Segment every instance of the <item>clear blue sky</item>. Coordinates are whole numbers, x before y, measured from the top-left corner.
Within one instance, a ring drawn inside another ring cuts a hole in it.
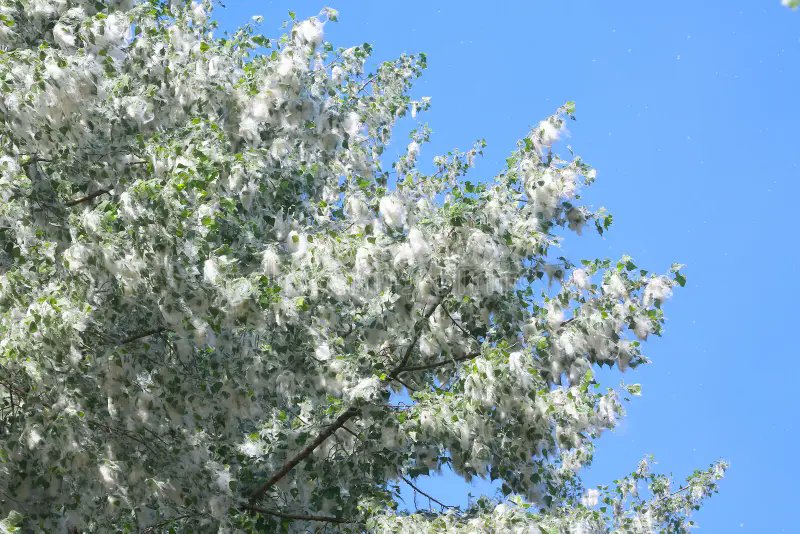
[[[629,405],[629,415],[619,428],[600,439],[594,467],[586,475],[587,484],[605,483],[632,470],[643,455],[654,454],[661,470],[680,478],[722,456],[732,464],[720,492],[695,516],[704,533],[757,532],[797,532],[798,436],[797,304],[800,293],[797,225],[800,99],[800,14],[781,7],[779,0],[571,1],[417,1],[387,2],[343,0],[328,4],[340,10],[341,22],[326,26],[326,38],[339,47],[372,42],[377,60],[388,60],[403,52],[427,52],[430,66],[414,94],[432,96],[433,110],[420,118],[433,127],[433,143],[422,150],[423,159],[484,136],[490,145],[474,176],[489,177],[499,170],[517,138],[567,99],[577,101],[578,121],[570,125],[570,145],[599,171],[597,183],[584,195],[593,206],[606,206],[616,218],[608,237],[569,238],[564,248],[571,258],[631,254],[642,268],[665,271],[674,260],[687,265],[688,284],[669,303],[666,335],[648,344],[652,365],[625,375],[626,382],[642,382],[644,394]],[[216,16],[228,30],[255,14],[265,15],[264,33],[277,35],[289,8],[302,17],[316,14],[326,4],[318,1],[231,1]],[[441,499],[456,504],[464,501],[467,489],[448,476],[420,484]],[[408,143],[404,136],[394,143],[398,151]]]

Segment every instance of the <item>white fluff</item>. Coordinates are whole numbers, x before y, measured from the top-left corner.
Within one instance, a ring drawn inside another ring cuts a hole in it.
[[[292,230],[287,236],[286,241],[286,249],[292,254],[296,256],[301,256],[307,251],[307,240],[305,235],[300,234],[296,231]]]
[[[262,93],[254,96],[250,103],[249,116],[254,120],[260,122],[268,119],[271,106],[271,104],[266,94]]]
[[[613,273],[603,286],[603,292],[607,295],[619,299],[623,299],[627,298],[628,294],[625,284],[619,274]]]
[[[616,407],[616,399],[614,394],[603,396],[598,404],[597,413],[602,423],[613,427],[616,423],[617,410]]]
[[[551,119],[547,119],[540,122],[531,139],[538,152],[542,153],[544,148],[550,148],[560,138],[563,131],[563,126],[557,126]]]
[[[642,316],[638,316],[633,319],[633,330],[636,336],[641,340],[647,340],[648,335],[651,331],[651,323],[649,319]]]
[[[548,323],[551,328],[555,328],[559,327],[562,323],[564,319],[564,314],[562,310],[556,306],[555,301],[550,301],[546,308],[547,312],[546,319]]]
[[[406,218],[405,208],[398,198],[392,196],[386,196],[381,199],[379,205],[379,211],[386,225],[392,227],[402,227],[405,223],[405,216]]]
[[[356,137],[360,130],[362,126],[359,115],[354,112],[348,113],[343,122],[343,127],[346,133],[351,137]]]
[[[75,46],[75,37],[72,32],[71,28],[58,21],[53,28],[53,38],[58,46],[64,50]]]
[[[28,448],[33,449],[37,447],[42,441],[43,437],[39,431],[38,427],[34,426],[29,430],[27,438],[27,442]]]
[[[131,22],[125,14],[117,12],[113,12],[106,18],[104,32],[102,38],[106,43],[117,46],[121,45],[130,40],[132,33],[132,29]]]
[[[331,357],[331,351],[329,346],[326,342],[317,347],[315,351],[315,358],[321,361],[328,361]]]
[[[581,502],[584,506],[589,507],[593,507],[597,505],[599,501],[600,492],[596,489],[589,489],[583,497],[582,496]]]
[[[205,9],[201,3],[194,0],[191,4],[191,9],[194,16],[196,20],[202,22],[206,20],[207,16]]]
[[[419,153],[420,149],[420,145],[416,141],[412,141],[407,148],[407,156],[409,161],[415,161]]]
[[[381,382],[378,377],[373,376],[362,380],[346,393],[351,402],[357,400],[371,400],[378,397],[380,389]]]
[[[205,281],[210,284],[214,284],[220,275],[218,267],[218,261],[214,258],[208,258],[204,263],[203,272]]]
[[[396,269],[400,269],[406,266],[414,263],[414,254],[412,249],[410,245],[406,243],[398,246],[393,260],[393,264]]]
[[[275,277],[280,273],[280,258],[274,249],[269,248],[262,253],[262,271],[266,276]]]
[[[331,79],[335,85],[339,85],[343,82],[345,74],[342,68],[338,66],[334,66],[331,71]]]
[[[585,270],[581,269],[575,269],[572,274],[572,280],[576,287],[582,290],[587,290],[590,286],[590,280],[588,274]]]
[[[408,239],[414,259],[417,261],[421,261],[427,258],[430,253],[430,247],[427,242],[423,233],[418,228],[414,227],[409,232]]]
[[[365,276],[371,274],[373,270],[373,263],[374,261],[371,247],[363,246],[356,251],[356,255],[354,265],[355,272],[360,276]]]
[[[523,387],[528,387],[534,378],[529,371],[530,363],[530,359],[528,355],[521,351],[516,351],[509,354],[509,367],[511,372],[519,378]]]
[[[344,211],[348,217],[356,222],[364,221],[370,218],[371,214],[369,207],[362,197],[353,195],[355,196],[349,196],[345,202]]]
[[[322,42],[323,34],[323,25],[318,19],[308,19],[297,25],[295,29],[295,34],[299,40],[314,47],[318,46]]]
[[[273,142],[270,148],[270,155],[274,158],[279,160],[285,157],[289,153],[290,149],[290,145],[285,139],[281,138],[276,138]]]
[[[662,277],[658,277],[651,280],[646,286],[643,297],[643,302],[645,306],[650,306],[654,305],[656,301],[662,302],[672,296],[672,290],[668,281]]]
[[[131,97],[126,104],[125,111],[127,116],[142,125],[148,123],[154,119],[154,114],[150,105],[141,97]]]
[[[278,61],[276,71],[280,76],[285,77],[291,73],[295,66],[294,60],[288,52],[284,52]]]
[[[64,252],[64,258],[66,259],[69,269],[75,271],[79,270],[86,266],[91,253],[89,248],[79,243],[75,243]]]

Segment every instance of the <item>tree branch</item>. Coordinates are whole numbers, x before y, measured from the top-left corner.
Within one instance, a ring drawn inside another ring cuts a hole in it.
[[[271,475],[267,481],[253,491],[250,498],[251,502],[263,495],[279,481],[283,478],[298,464],[312,454],[314,450],[346,423],[350,419],[359,413],[360,409],[352,406],[341,414],[308,445],[288,461],[277,471]]]
[[[433,497],[429,494],[423,491],[413,483],[406,477],[401,475],[401,479],[412,488],[417,492],[426,497],[430,500],[434,502],[444,509],[458,509],[458,507],[445,504]]]
[[[96,420],[88,420],[87,424],[91,426],[98,427],[113,435],[117,435],[125,437],[141,445],[150,451],[151,454],[157,455],[159,451],[152,446],[150,444],[144,437],[138,435],[134,432],[115,428]]]
[[[275,472],[260,486],[253,491],[250,496],[250,501],[253,502],[267,492],[301,462],[311,455],[313,451],[338,430],[344,426],[346,422],[359,413],[360,408],[352,406],[341,414],[328,426],[309,444],[289,460],[279,469]],[[394,378],[398,373],[403,371],[422,333],[425,324],[444,299],[444,294],[437,304],[423,314],[423,318],[415,325],[413,337],[397,367],[387,377]]]
[[[422,319],[416,323],[412,340],[407,347],[403,357],[400,362],[387,376],[394,379],[398,374],[404,370],[417,343],[422,334],[423,328],[433,314],[443,302],[446,295],[445,293],[440,299],[430,310],[431,311],[424,312]]]
[[[475,341],[480,344],[482,343],[476,336],[466,330],[459,322],[454,319],[449,311],[446,306],[443,306],[443,309],[448,317],[455,326],[463,333]]]
[[[397,372],[405,372],[425,370],[431,369],[442,366],[468,360],[474,359],[481,355],[481,353],[473,353],[447,360],[443,360],[436,362],[414,366],[410,366],[402,368]]]
[[[69,201],[64,204],[68,207],[72,207],[79,204],[90,201],[104,194],[108,193],[112,190],[106,189],[101,189],[94,192],[78,198]]]
[[[396,376],[391,376],[390,379],[397,382],[404,387],[410,392],[413,392],[418,391],[417,390],[409,385],[398,377]]]
[[[359,88],[357,92],[358,93],[362,92],[365,88],[373,82],[374,82],[377,77],[377,74],[370,76]]]
[[[274,510],[270,510],[251,505],[247,505],[243,507],[247,510],[259,513],[273,516],[285,519],[304,521],[324,522],[342,524],[349,524],[355,522],[342,518],[338,518],[333,516],[311,515],[285,512]]]
[[[148,534],[155,533],[159,529],[172,523],[185,519],[191,518],[196,516],[199,514],[188,513],[181,515],[160,522],[150,526],[146,528],[142,531],[141,530],[142,534]]]
[[[121,345],[127,344],[149,336],[161,333],[167,330],[163,328],[156,328],[130,336],[119,341],[118,344]]]

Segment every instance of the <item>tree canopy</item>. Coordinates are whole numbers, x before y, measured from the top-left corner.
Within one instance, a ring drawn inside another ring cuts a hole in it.
[[[578,471],[592,461],[593,439],[623,416],[623,397],[640,393],[638,384],[604,390],[591,372],[601,365],[622,371],[646,363],[640,343],[663,329],[662,305],[684,278],[676,264],[664,275],[641,270],[631,258],[576,260],[559,257],[555,247],[567,233],[609,230],[611,214],[581,204],[580,189],[595,180],[595,170],[570,151],[567,158],[555,152],[575,105],[568,102],[521,139],[498,175],[483,180],[466,176],[485,143],[419,164],[430,131],[420,124],[397,161],[386,161],[394,122],[425,111],[431,102],[410,97],[411,84],[425,69],[425,55],[405,55],[367,71],[370,44],[338,49],[323,40],[324,27],[337,18],[334,9],[302,22],[292,19],[285,34],[275,39],[259,34],[259,19],[224,37],[215,36],[210,2],[47,0],[0,0],[0,518],[0,531],[95,532],[252,532],[324,530],[392,532],[680,532],[690,526],[689,515],[716,487],[724,462],[693,473],[683,486],[650,471],[648,459],[608,488],[584,489]],[[448,467],[461,476],[501,480],[503,497],[479,499],[466,509],[452,508],[431,496],[432,509],[410,510],[398,505],[398,487]]]

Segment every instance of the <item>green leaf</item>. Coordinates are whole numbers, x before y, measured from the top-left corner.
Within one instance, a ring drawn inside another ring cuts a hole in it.
[[[640,396],[642,391],[642,388],[640,384],[634,384],[630,385],[625,385],[625,389],[627,390],[629,394],[636,396]]]

